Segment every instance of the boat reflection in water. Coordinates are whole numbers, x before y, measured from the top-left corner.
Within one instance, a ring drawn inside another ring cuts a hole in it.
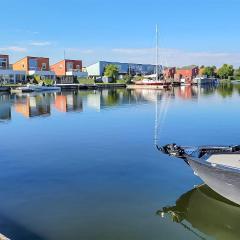
[[[176,201],[176,205],[174,206],[164,207],[156,213],[162,217],[164,217],[166,213],[171,216],[173,221],[180,224],[185,228],[190,231],[200,239],[205,239],[210,237],[215,239],[222,240],[235,240],[239,239],[240,233],[240,206],[234,203],[233,203],[219,195],[212,190],[206,185],[202,185],[195,188],[184,194]]]

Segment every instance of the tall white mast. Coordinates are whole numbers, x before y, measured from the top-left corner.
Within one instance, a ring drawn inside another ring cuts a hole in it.
[[[155,94],[156,92],[156,97],[155,114],[155,128],[154,141],[154,145],[157,146],[158,128],[158,97],[157,93],[158,93],[156,90]],[[159,59],[157,58],[159,58],[158,53],[158,26],[156,23],[156,81],[158,81],[158,63]]]
[[[159,37],[158,26],[156,23],[156,81],[158,81],[159,69],[159,62],[158,64],[159,60]]]

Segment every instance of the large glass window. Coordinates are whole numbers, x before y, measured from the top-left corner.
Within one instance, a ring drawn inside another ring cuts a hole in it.
[[[68,62],[67,65],[67,72],[74,70],[73,69],[73,63],[72,62]]]
[[[42,70],[46,70],[47,66],[46,63],[42,63]]]
[[[37,71],[38,70],[38,66],[37,59],[29,59],[29,70],[33,70]]]
[[[7,67],[7,61],[8,63],[7,58],[0,58],[0,69],[6,69]]]

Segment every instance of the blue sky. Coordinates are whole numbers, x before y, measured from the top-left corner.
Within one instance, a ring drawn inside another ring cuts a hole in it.
[[[160,48],[162,62],[169,65],[204,64],[213,64],[218,65],[228,62],[236,66],[240,65],[240,23],[239,18],[240,0],[184,0],[147,0],[130,1],[124,0],[119,1],[77,0],[58,1],[54,0],[29,1],[25,0],[9,0],[1,2],[1,10],[0,35],[0,52],[9,53],[12,62],[26,55],[49,56],[52,62],[60,60],[63,56],[64,48],[66,52],[66,58],[72,58],[83,59],[85,65],[101,60],[111,60],[150,63],[154,61],[155,23],[159,23],[160,33]]]

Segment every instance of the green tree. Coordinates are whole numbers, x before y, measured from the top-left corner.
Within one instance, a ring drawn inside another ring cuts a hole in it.
[[[227,79],[232,76],[234,75],[234,69],[232,65],[225,64],[220,68],[219,68],[217,72],[218,76],[222,79]]]
[[[117,66],[112,64],[110,64],[105,67],[104,76],[108,77],[113,79],[113,81],[116,81],[118,76],[119,70]]]
[[[209,67],[204,67],[203,72],[202,70],[202,75],[205,75],[209,77],[211,76],[215,76],[215,71],[216,67],[214,66],[207,66]]]
[[[123,80],[127,83],[131,83],[131,81],[132,77],[130,75],[126,74],[123,78]]]
[[[240,66],[239,68],[235,70],[234,75],[235,79],[240,80]]]

